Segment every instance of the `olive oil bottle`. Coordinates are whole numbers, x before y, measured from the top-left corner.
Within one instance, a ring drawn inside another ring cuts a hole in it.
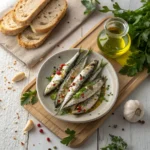
[[[102,52],[108,56],[112,58],[116,58],[126,53],[129,49],[131,44],[131,40],[129,35],[128,33],[129,27],[126,21],[120,18],[116,17],[115,17],[107,20],[104,26],[104,30],[101,31],[99,35],[97,40],[98,44],[99,47]]]

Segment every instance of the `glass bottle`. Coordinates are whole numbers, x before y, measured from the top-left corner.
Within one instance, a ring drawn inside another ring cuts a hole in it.
[[[101,31],[99,35],[97,40],[98,44],[99,47],[102,52],[108,56],[112,58],[115,58],[120,56],[127,52],[129,50],[131,43],[131,39],[128,33],[129,29],[128,23],[124,20],[122,18],[114,17],[107,20],[104,25],[104,30]]]

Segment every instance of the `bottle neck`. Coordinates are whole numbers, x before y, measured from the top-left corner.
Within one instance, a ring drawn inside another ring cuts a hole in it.
[[[124,36],[127,35],[128,31],[129,31],[129,27],[127,22],[121,18],[115,17],[108,19],[105,24],[104,27],[107,34],[109,36],[113,38],[119,38]]]

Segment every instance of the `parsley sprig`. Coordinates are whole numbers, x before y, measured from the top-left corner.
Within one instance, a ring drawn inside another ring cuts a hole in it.
[[[119,136],[110,135],[110,136],[112,143],[107,146],[103,148],[100,149],[102,150],[126,150],[127,148],[127,144],[120,136],[118,137]]]
[[[130,50],[131,50],[131,54],[128,59],[126,64],[120,71],[121,74],[130,76],[134,76],[138,74],[140,72],[144,70],[144,68],[147,68],[149,74],[150,72],[150,10],[150,0],[141,0],[142,3],[143,1],[143,6],[136,10],[125,10],[121,8],[117,2],[114,3],[113,6],[114,9],[112,10],[107,7],[108,6],[103,6],[103,9],[99,10],[101,12],[108,13],[106,12],[111,12],[113,13],[115,17],[120,17],[127,21],[129,25],[129,33],[131,37],[132,43]]]
[[[24,93],[21,98],[21,105],[24,106],[22,105],[32,104],[32,105],[36,103],[38,100],[36,96],[37,92],[36,90],[33,91],[29,90],[29,91]]]
[[[65,129],[65,133],[69,135],[69,136],[64,138],[64,139],[61,140],[61,143],[65,145],[69,145],[70,142],[75,139],[75,133],[77,133],[73,130],[70,130],[68,127],[66,131]]]
[[[100,4],[101,3],[97,0],[81,0],[81,2],[86,8],[85,12],[83,13],[85,14],[89,14],[95,10],[96,10],[97,6],[96,4]]]

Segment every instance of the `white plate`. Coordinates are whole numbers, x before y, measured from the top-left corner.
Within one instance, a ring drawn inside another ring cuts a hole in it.
[[[98,119],[103,116],[112,108],[116,101],[118,94],[119,87],[118,78],[114,69],[108,60],[98,53],[94,52],[90,55],[89,61],[96,59],[100,61],[103,59],[104,61],[108,63],[104,69],[103,71],[103,75],[106,76],[107,76],[108,79],[106,85],[110,85],[110,87],[108,91],[106,91],[106,95],[105,96],[108,101],[109,102],[103,101],[102,104],[93,111],[89,113],[77,116],[71,114],[63,115],[55,115],[56,113],[54,105],[54,101],[50,99],[50,96],[43,96],[43,93],[48,83],[48,80],[45,78],[51,75],[54,69],[53,66],[57,67],[61,64],[66,62],[80,49],[71,49],[73,50],[69,50],[63,51],[54,55],[47,60],[43,65],[40,70],[38,74],[36,87],[39,99],[44,108],[52,115],[57,118],[65,121],[79,123],[89,122]],[[114,94],[112,96],[108,96],[108,95],[110,92]],[[60,55],[60,59],[59,57]]]

